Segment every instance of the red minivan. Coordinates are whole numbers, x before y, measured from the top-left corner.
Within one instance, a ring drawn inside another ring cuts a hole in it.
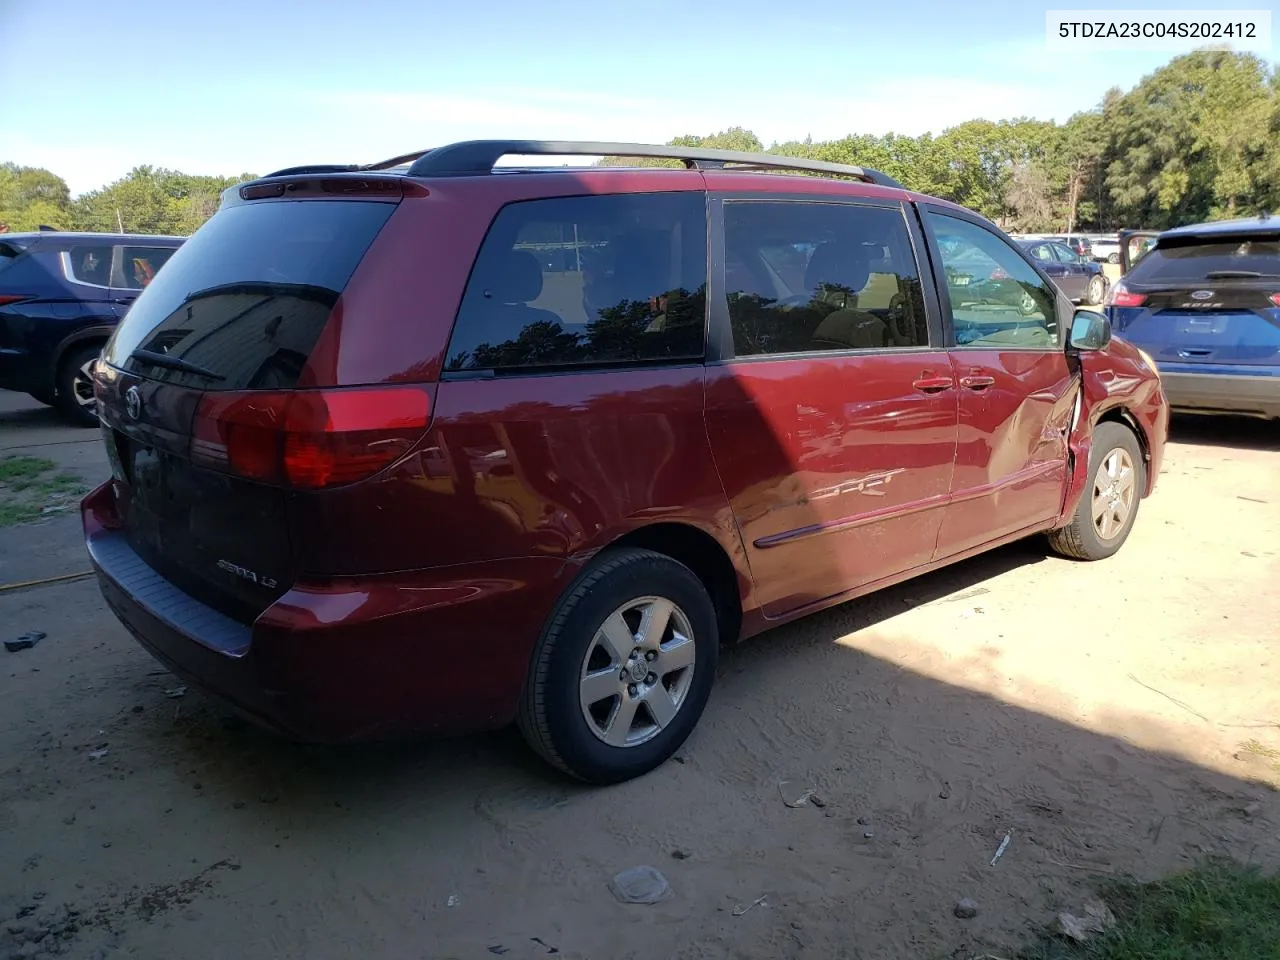
[[[106,346],[94,385],[113,476],[83,502],[86,541],[108,605],[146,648],[176,673],[287,736],[333,743],[503,726],[515,719],[534,749],[565,772],[598,784],[635,777],[663,762],[690,734],[708,701],[721,645],[1034,533],[1076,559],[1103,559],[1121,547],[1159,471],[1169,415],[1157,373],[1142,352],[1112,336],[1103,315],[1077,310],[1023,252],[986,219],[949,203],[915,194],[873,170],[774,156],[628,144],[473,141],[366,167],[298,167],[228,190],[218,213],[155,275]],[[683,168],[508,168],[505,156],[567,155],[674,158]]]

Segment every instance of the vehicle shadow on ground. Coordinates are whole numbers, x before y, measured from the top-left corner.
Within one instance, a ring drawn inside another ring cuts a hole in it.
[[[1001,574],[1048,560],[1038,539],[1021,542],[781,628],[723,652],[716,691],[699,727],[673,760],[637,781],[599,790],[570,783],[535,760],[512,730],[425,744],[336,747],[296,745],[237,721],[177,682],[131,643],[103,608],[89,616],[104,659],[76,669],[85,651],[50,641],[12,661],[47,678],[66,673],[58,699],[31,707],[42,719],[15,732],[23,772],[0,795],[26,818],[12,845],[14,887],[51,883],[39,870],[88,882],[69,896],[93,917],[99,889],[136,884],[146,894],[228,861],[191,932],[213,937],[269,887],[273,910],[306,922],[316,936],[393,937],[378,917],[426,917],[433,956],[470,956],[537,936],[577,956],[624,956],[618,939],[639,919],[602,892],[609,875],[638,863],[659,866],[678,894],[645,916],[661,916],[645,956],[844,956],[850,904],[857,906],[859,948],[868,956],[968,956],[1025,941],[1027,920],[1078,903],[1099,876],[1164,874],[1211,855],[1280,864],[1280,796],[1263,783],[1278,772],[1266,761],[1229,776],[1180,758],[1178,737],[1119,701],[1092,719],[1104,735],[1064,721],[1060,691],[1017,689],[1045,707],[1030,710],[981,691],[1009,689],[998,658],[979,648],[928,676],[849,646],[849,636],[884,647],[921,642],[894,615],[925,603],[962,615]],[[25,615],[58,638],[87,616],[84,604],[62,603]],[[379,907],[372,915],[332,912],[332,890],[314,878],[334,877]],[[73,750],[76,778],[57,765],[44,774],[38,752]],[[961,924],[950,913],[959,895],[983,904],[979,918]],[[765,894],[770,905],[747,925],[729,909]],[[158,926],[129,931],[141,948],[166,936]],[[789,807],[781,781],[821,800]],[[996,870],[989,865],[1003,835],[1015,838]],[[88,873],[77,873],[76,859],[102,846]],[[17,865],[43,854],[42,867],[20,877]],[[82,758],[104,743],[111,749],[99,760]],[[1088,669],[1065,656],[1064,670]]]
[[[0,390],[0,456],[6,452],[33,453],[35,447],[80,444],[88,441],[101,443],[100,433],[91,428],[71,426],[55,408],[42,405],[25,395]]]
[[[722,652],[716,691],[699,728],[675,760],[647,778],[614,789],[647,793],[674,779],[705,776],[713,783],[756,783],[783,768],[794,770],[808,748],[839,758],[851,751],[880,773],[905,765],[887,778],[896,783],[909,769],[922,772],[921,756],[963,754],[968,757],[932,774],[939,783],[969,780],[964,768],[988,768],[994,754],[1017,750],[1027,771],[1060,769],[1067,758],[1082,768],[1077,775],[1058,774],[1051,778],[1089,806],[1090,778],[1102,777],[1112,790],[1119,775],[1141,791],[1145,770],[1163,783],[1176,768],[1176,779],[1208,789],[1213,796],[1238,797],[1280,770],[1243,768],[1240,779],[1225,776],[995,700],[989,696],[920,676],[840,643],[848,635],[892,633],[891,617],[926,604],[955,604],[957,618],[989,591],[982,584],[1007,572],[1049,559],[1039,538],[1032,538],[773,630]],[[321,832],[347,819],[351,810],[389,818],[440,816],[444,822],[493,807],[516,819],[591,801],[597,789],[573,783],[533,757],[514,728],[432,742],[336,746],[291,743],[238,719],[214,702],[197,703],[175,723],[184,747],[167,752],[176,769],[195,763],[207,798],[223,790],[240,802],[258,800],[263,819]],[[912,743],[909,756],[879,756],[869,749],[885,729],[918,722],[925,743]],[[829,774],[821,785],[825,796],[864,781],[858,764],[843,764],[844,777]],[[1115,728],[1161,736],[1145,717],[1119,716]],[[959,666],[992,680],[990,689],[999,689],[995,663],[970,662]],[[170,741],[175,731],[163,718],[156,734]],[[964,718],[955,728],[940,717]],[[784,737],[769,728],[776,717]],[[1052,703],[1055,691],[1045,690],[1044,703]]]
[[[948,683],[854,649],[844,642],[850,633],[885,644],[918,642],[891,618],[914,604],[955,602],[957,618],[990,578],[1044,558],[1033,542],[1010,547],[776,630],[723,653],[717,687],[700,726],[674,759],[644,778],[599,790],[570,783],[534,759],[512,730],[421,745],[326,747],[294,745],[234,721],[190,695],[175,703],[159,699],[129,724],[129,743],[113,739],[113,751],[148,759],[149,768],[95,789],[99,809],[120,806],[145,838],[158,830],[201,864],[232,858],[243,870],[218,882],[225,897],[250,896],[283,859],[339,874],[393,911],[427,909],[437,956],[479,950],[476,919],[443,907],[444,894],[497,909],[517,887],[524,913],[493,921],[493,942],[548,933],[587,956],[617,956],[596,915],[560,906],[555,885],[599,881],[636,862],[656,864],[679,892],[651,955],[686,956],[689,943],[719,943],[754,955],[783,956],[796,930],[834,930],[851,901],[876,917],[859,936],[867,956],[943,956],[942,950],[1006,947],[1026,935],[1026,920],[1077,903],[1097,878],[1129,874],[1154,877],[1215,855],[1274,866],[1280,862],[1280,796],[1263,782],[1278,772],[1242,766],[1236,777],[1179,758],[1179,740],[1158,721],[1119,702],[1093,718],[1105,735],[1050,717],[1058,690],[1032,691],[1047,712],[1029,710],[980,691],[1007,689],[999,660],[981,650],[950,665]],[[747,902],[765,892],[775,906],[747,927],[716,903]],[[949,915],[955,896],[1001,906],[962,926]],[[788,806],[782,782],[817,794],[821,805]],[[393,878],[422,875],[424,887],[407,898]],[[989,863],[1003,835],[1014,842],[996,870]]]
[[[25,429],[68,427],[66,423],[55,408],[39,404],[24,396],[0,390],[0,429],[6,437],[12,430]]]
[[[1261,451],[1280,451],[1280,421],[1244,417],[1214,416],[1191,414],[1175,414],[1171,422],[1169,437],[1169,442]]]
[[[289,742],[240,718],[216,700],[209,700],[186,721],[190,734],[202,742],[203,750],[261,753],[266,765],[276,770],[291,768],[322,792],[345,783],[356,786],[367,777],[377,780],[430,769],[430,776],[473,778],[479,770],[496,767],[533,789],[546,789],[548,798],[567,796],[590,787],[579,787],[531,756],[514,726],[488,733],[421,742],[399,742],[350,745],[326,745]],[[962,603],[988,593],[982,583],[1016,569],[1050,559],[1042,538],[1033,537],[814,615],[799,622],[778,627],[721,652],[720,675],[757,670],[756,659],[774,657],[770,648],[778,644],[803,656],[805,651],[826,646],[852,632],[874,629],[884,621],[907,610],[933,603]]]

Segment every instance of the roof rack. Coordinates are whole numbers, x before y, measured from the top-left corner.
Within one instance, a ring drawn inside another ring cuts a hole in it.
[[[610,142],[513,140],[475,140],[456,143],[423,152],[414,159],[407,172],[411,176],[452,176],[489,174],[502,157],[511,155],[639,157],[680,160],[690,169],[790,170],[836,174],[853,177],[870,183],[899,188],[901,184],[881,172],[858,166],[760,153],[694,147]]]
[[[406,154],[368,165],[310,165],[293,167],[271,173],[268,177],[318,173],[330,173],[386,170],[407,165],[407,175],[416,177],[469,176],[490,174],[505,155],[638,157],[679,160],[689,169],[754,171],[783,170],[836,174],[887,187],[905,189],[901,183],[879,171],[859,166],[770,154],[703,148],[614,142],[507,140],[474,140]]]

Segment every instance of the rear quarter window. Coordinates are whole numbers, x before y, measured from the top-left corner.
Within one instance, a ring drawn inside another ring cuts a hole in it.
[[[446,370],[534,371],[538,369],[699,360],[703,357],[706,303],[706,228],[704,195],[691,193],[613,195],[521,201],[502,208],[479,252],[459,310],[447,356]]]
[[[1155,283],[1228,279],[1210,276],[1216,274],[1233,274],[1243,278],[1254,274],[1270,278],[1280,278],[1280,230],[1276,233],[1217,239],[1210,242],[1176,240],[1158,244],[1133,267],[1128,278],[1131,282]]]
[[[71,246],[62,256],[64,273],[68,279],[81,284],[105,288],[109,288],[111,284],[111,271],[113,248],[112,243],[88,243]]]
[[[135,277],[142,290],[103,353],[107,363],[154,378],[212,390],[287,389],[294,387],[337,300],[366,251],[396,208],[394,203],[344,200],[250,202],[222,209],[166,260],[146,283]],[[132,355],[138,350],[169,354],[205,369],[211,376],[157,366]],[[147,254],[144,248],[131,248],[141,260],[150,265],[159,254]]]

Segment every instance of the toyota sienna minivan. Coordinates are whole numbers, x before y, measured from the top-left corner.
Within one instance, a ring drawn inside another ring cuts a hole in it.
[[[660,764],[687,739],[709,701],[720,646],[1031,534],[1073,559],[1102,560],[1121,548],[1160,469],[1169,411],[1149,357],[1112,335],[1103,315],[1076,309],[1027,255],[986,219],[953,204],[914,193],[874,170],[768,155],[628,144],[473,141],[368,166],[300,166],[227,190],[219,211],[172,256],[115,331],[94,374],[97,405],[112,474],[82,505],[87,544],[107,602],[122,622],[161,663],[265,725],[301,740],[349,742],[518,725],[539,755],[572,776],[599,784],[632,778]],[[678,167],[503,167],[503,158],[569,154],[665,157]]]

